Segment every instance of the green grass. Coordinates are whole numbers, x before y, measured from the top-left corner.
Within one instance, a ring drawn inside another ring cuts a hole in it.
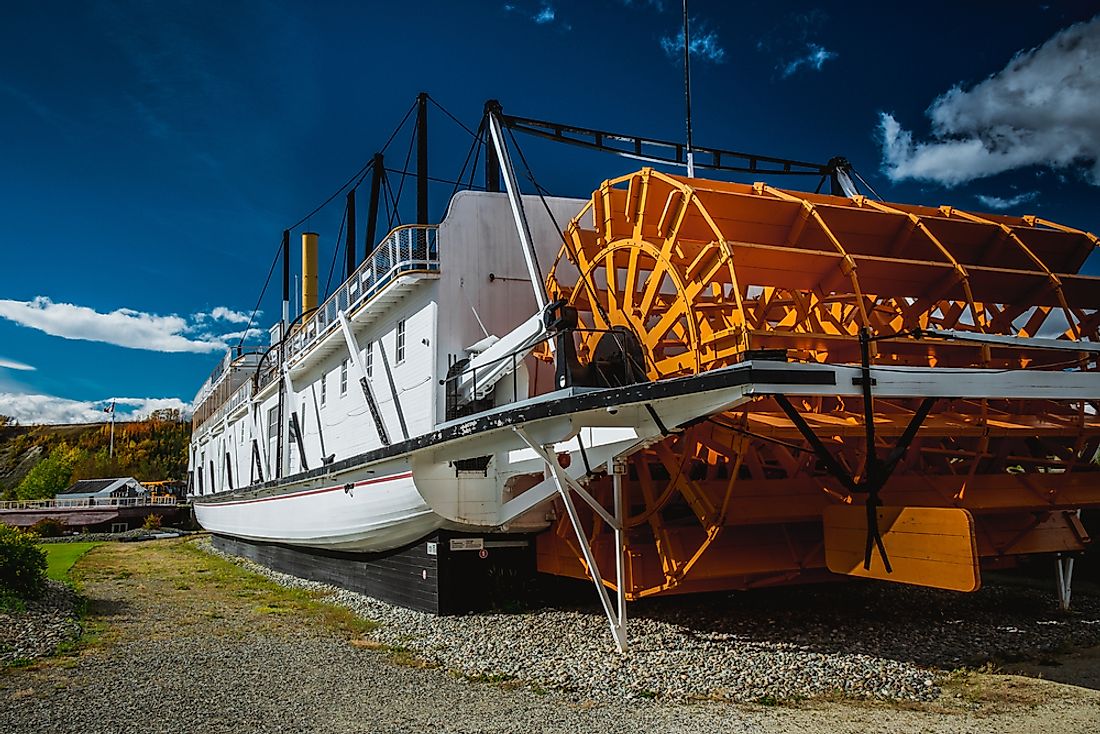
[[[47,555],[47,574],[50,579],[60,581],[69,581],[69,571],[79,558],[93,548],[101,544],[97,542],[84,542],[82,543],[49,543],[40,545],[45,551]]]

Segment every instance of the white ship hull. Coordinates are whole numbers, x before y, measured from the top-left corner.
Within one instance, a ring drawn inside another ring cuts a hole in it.
[[[416,488],[408,466],[389,462],[386,471],[394,472],[382,475],[365,467],[360,472],[352,472],[339,482],[302,482],[301,488],[277,495],[210,504],[196,503],[196,520],[207,530],[252,541],[305,546],[320,549],[359,552],[378,552],[411,543],[439,529],[446,521],[428,506]]]

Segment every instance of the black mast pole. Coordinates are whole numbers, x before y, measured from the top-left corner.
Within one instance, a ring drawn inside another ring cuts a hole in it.
[[[427,92],[421,92],[417,98],[417,193],[417,223],[423,225],[428,224],[428,134],[427,110],[428,96]]]
[[[345,242],[346,258],[346,270],[345,279],[351,277],[355,270],[356,264],[356,232],[357,234],[355,205],[356,203],[356,193],[357,189],[353,188],[347,193],[346,208],[347,225]]]
[[[370,256],[376,244],[376,228],[378,217],[379,200],[384,174],[384,158],[382,153],[375,153],[373,160],[373,165],[370,194],[367,225],[364,244],[364,261]]]
[[[492,138],[488,131],[488,124],[484,125],[486,142],[485,175],[485,182],[486,190],[490,192],[499,192],[501,184],[499,164]],[[485,103],[484,110],[484,118],[487,122],[489,114],[493,112],[500,114],[502,108],[499,102],[495,100],[490,100]]]
[[[290,230],[284,230],[282,237],[282,291],[283,311],[282,316],[284,330],[289,322],[290,284]]]

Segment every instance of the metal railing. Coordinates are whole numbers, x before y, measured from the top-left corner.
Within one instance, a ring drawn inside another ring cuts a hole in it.
[[[437,225],[404,225],[394,229],[381,241],[371,254],[346,281],[297,328],[287,337],[285,358],[289,360],[308,349],[338,323],[337,313],[341,311],[349,312],[378,293],[404,273],[413,272],[437,272],[439,268]]]
[[[286,339],[285,360],[302,353],[336,326],[338,311],[349,312],[379,293],[403,274],[413,272],[438,272],[440,268],[438,244],[438,225],[402,225],[389,232],[372,253],[336,291],[298,326],[292,328]],[[257,356],[257,361],[249,364],[257,369],[256,385],[249,379],[196,424],[196,432],[212,426],[251,398],[255,387],[264,387],[278,377],[278,359],[266,353],[267,359]]]
[[[0,510],[14,510],[25,509],[29,510],[58,508],[62,509],[77,508],[136,507],[170,505],[175,505],[180,502],[176,497],[114,497],[92,498],[56,499],[17,501],[8,501],[0,502]]]

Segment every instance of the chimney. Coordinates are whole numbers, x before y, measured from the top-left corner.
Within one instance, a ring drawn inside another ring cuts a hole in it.
[[[318,233],[306,232],[302,234],[302,314],[318,306],[318,273],[317,268],[318,246]]]

